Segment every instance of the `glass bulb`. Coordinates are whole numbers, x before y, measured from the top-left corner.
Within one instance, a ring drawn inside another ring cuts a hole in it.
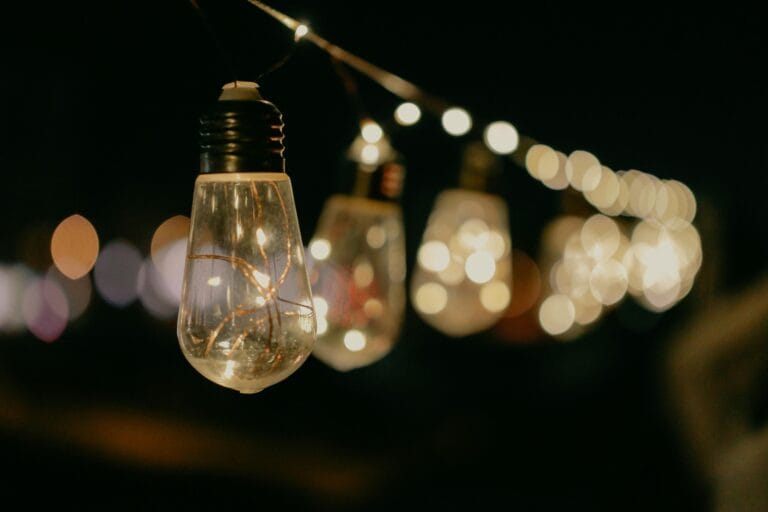
[[[345,371],[371,364],[389,353],[397,339],[405,305],[405,261],[403,231],[400,207],[392,202],[338,195],[327,200],[316,233],[310,245],[310,276],[318,320],[318,335],[313,354],[319,359],[338,370]]]
[[[437,198],[417,255],[417,264],[411,284],[411,296],[416,310],[425,321],[442,332],[452,336],[464,336],[490,327],[502,316],[511,299],[511,247],[505,201],[497,196],[463,189],[443,191]]]
[[[194,368],[215,383],[247,393],[257,392],[286,378],[302,364],[312,350],[316,325],[290,180],[285,173],[221,173],[200,175],[196,180],[183,290],[178,322],[178,336],[183,353]]]

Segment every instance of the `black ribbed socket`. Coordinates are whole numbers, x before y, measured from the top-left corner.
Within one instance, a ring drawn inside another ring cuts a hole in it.
[[[200,118],[200,173],[259,172],[285,172],[282,113],[271,103],[263,100],[254,101],[231,100],[217,102],[209,111]]]

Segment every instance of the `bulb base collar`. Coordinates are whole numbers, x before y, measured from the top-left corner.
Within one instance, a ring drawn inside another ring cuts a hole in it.
[[[285,172],[282,115],[275,105],[262,99],[257,100],[237,100],[219,101],[206,113],[200,119],[200,173],[261,172]]]

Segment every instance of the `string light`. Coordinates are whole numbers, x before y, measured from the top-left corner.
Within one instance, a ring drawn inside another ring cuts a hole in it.
[[[612,171],[589,152],[578,150],[566,155],[542,144],[526,145],[525,166],[530,175],[554,191],[572,187],[601,213],[582,222],[565,243],[550,275],[551,293],[538,308],[541,325],[550,334],[562,335],[594,321],[629,294],[653,311],[664,311],[688,294],[702,261],[700,237],[692,223],[697,211],[696,198],[687,186],[675,180],[664,180],[638,170]],[[185,237],[174,237],[163,243],[159,228],[152,240],[151,259],[144,260],[132,245],[119,241],[107,245],[99,258],[99,239],[91,223],[77,214],[60,222],[50,242],[54,266],[43,278],[28,278],[22,294],[29,329],[42,339],[54,337],[48,313],[62,316],[61,296],[67,309],[63,324],[83,313],[90,297],[89,271],[94,267],[95,288],[110,303],[123,307],[139,296],[146,309],[166,317],[178,302],[181,293],[180,264],[186,251]],[[469,285],[478,288],[470,294],[487,313],[501,312],[514,301],[504,263],[509,254],[509,235],[486,219],[473,213],[454,225],[458,238],[426,239],[418,251],[416,271],[431,274],[431,281],[412,286],[415,308],[429,318],[452,311],[456,285]],[[421,108],[439,115],[446,133],[459,137],[471,131],[474,119],[464,108],[451,107],[412,84],[326,41],[303,24],[257,1],[249,0],[293,30],[296,42],[305,38],[406,100],[394,112],[396,123],[407,127],[420,121]],[[233,216],[233,234],[238,240],[253,236],[249,242],[262,263],[285,260],[290,273],[303,271],[303,253],[296,228],[290,187],[277,178],[256,182],[255,189],[284,199],[284,225],[271,230],[266,224],[252,231],[243,217]],[[239,305],[227,304],[237,323],[251,321],[259,308],[278,311],[276,303],[287,289],[297,293],[296,325],[303,351],[308,343],[305,336],[315,329],[308,292],[288,278],[283,281],[266,267],[239,269],[247,285],[260,291],[249,312],[240,316]],[[246,391],[256,391],[254,382],[244,381],[239,363],[231,357],[235,347],[242,348],[252,333],[243,328],[240,339],[217,334],[198,343],[208,352],[229,345],[228,352],[200,363],[199,371],[219,374],[211,380]],[[367,120],[361,125],[360,142],[353,145],[367,173],[391,156],[381,126]],[[225,261],[235,268],[240,264],[214,243],[200,244],[201,254],[191,254],[188,267],[203,262],[216,271],[205,279],[204,290],[230,290],[234,285],[216,266]],[[487,125],[482,135],[487,148],[498,155],[513,155],[522,139],[513,125],[502,120]],[[370,260],[354,263],[349,281],[359,288],[370,288],[378,281],[379,269]],[[313,239],[308,252],[315,261],[333,263],[339,255],[339,246],[330,236]],[[362,353],[375,344],[376,337],[361,328],[347,329],[341,344],[350,352]],[[0,328],[6,329],[14,306],[8,270],[0,276]],[[382,222],[371,226],[358,236],[372,251],[388,247],[391,236]],[[206,175],[199,182],[201,188],[242,187],[251,177],[228,180]],[[376,296],[362,302],[362,314],[379,318],[388,305]],[[295,369],[271,368],[260,384],[277,382]],[[287,227],[291,235],[278,256],[270,252],[280,240],[274,231]],[[317,319],[317,332],[333,329],[327,302],[323,315]],[[552,319],[553,310],[574,317],[562,332],[565,321]],[[637,225],[610,219],[622,215],[638,219]],[[76,298],[76,287],[89,290],[85,301]],[[256,196],[245,193],[234,197],[256,204]],[[234,92],[237,102],[245,99],[241,90]],[[233,89],[249,89],[248,84],[241,82]],[[236,211],[247,211],[248,206],[235,206]],[[473,203],[465,198],[457,205]],[[222,372],[217,367],[226,359]],[[216,201],[214,191],[208,199]],[[325,300],[320,296],[314,306]]]
[[[505,121],[497,121],[487,126],[484,132],[484,140],[488,148],[496,154],[505,155],[511,154],[517,149],[519,142],[519,136],[517,131],[513,125]]]
[[[401,211],[396,201],[400,194],[404,170],[397,161],[387,161],[374,168],[366,167],[367,161],[358,162],[353,195],[335,195],[326,201],[309,250],[312,259],[309,264],[310,278],[318,320],[318,338],[313,351],[314,356],[337,370],[345,371],[371,364],[386,356],[392,349],[398,337],[405,306],[405,263],[404,230]],[[385,134],[377,134],[377,143],[387,143]],[[369,121],[364,127],[376,126],[380,130],[379,125]],[[354,158],[355,152],[350,150],[350,156]]]
[[[442,126],[448,134],[455,136],[461,136],[469,132],[472,126],[472,121],[471,117],[467,111],[459,107],[454,107],[447,110],[443,113],[441,118]]]
[[[239,82],[225,86],[217,104],[201,120],[201,173],[197,178],[192,208],[190,233],[177,331],[182,352],[193,367],[212,382],[245,393],[255,393],[286,378],[300,366],[310,353],[315,339],[316,323],[290,181],[284,170],[281,115],[274,105],[262,99],[255,83]]]
[[[78,279],[90,272],[96,261],[99,250],[99,240],[96,231],[91,223],[81,215],[73,215],[61,221],[54,231],[51,240],[51,253],[53,261],[62,274],[71,279]]]
[[[480,143],[466,145],[459,180],[464,188],[443,191],[437,197],[417,254],[417,264],[411,282],[411,296],[416,310],[423,320],[447,335],[458,337],[478,332],[490,327],[502,317],[512,298],[511,253],[507,206],[501,197],[486,192],[489,178],[497,172],[498,159]]]
[[[415,124],[421,119],[421,109],[415,103],[409,102],[404,102],[399,105],[395,111],[394,117],[397,123],[404,126],[410,126]]]

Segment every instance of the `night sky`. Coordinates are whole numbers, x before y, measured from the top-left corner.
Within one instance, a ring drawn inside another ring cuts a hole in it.
[[[761,16],[739,7],[690,9],[642,3],[607,7],[581,4],[472,2],[459,7],[395,0],[389,2],[275,1],[273,6],[309,23],[320,35],[473,112],[477,122],[508,119],[520,132],[564,151],[588,149],[614,169],[634,168],[684,182],[696,193],[705,262],[691,295],[667,313],[655,315],[627,300],[574,342],[511,343],[495,330],[460,339],[447,338],[423,323],[409,304],[398,348],[374,366],[339,374],[311,357],[291,378],[255,396],[242,396],[206,381],[189,366],[179,351],[174,322],[152,319],[138,303],[119,310],[94,297],[88,312],[50,345],[28,334],[0,336],[0,494],[32,504],[55,495],[59,502],[150,508],[285,505],[314,509],[390,509],[412,504],[440,508],[535,510],[706,510],[711,491],[686,452],[666,385],[666,358],[676,334],[723,293],[737,293],[765,273],[768,90],[763,71],[768,52]],[[399,128],[389,120],[400,100],[355,72],[359,99],[349,98],[326,54],[305,42],[295,46],[290,32],[243,0],[199,0],[211,32],[187,1],[35,3],[0,13],[0,191],[0,264],[23,262],[39,272],[50,266],[49,235],[61,219],[78,212],[92,221],[103,243],[122,237],[147,254],[154,227],[175,214],[188,215],[198,164],[197,119],[230,79],[253,80],[291,50],[290,60],[260,81],[262,94],[281,109],[285,122],[287,171],[292,179],[303,240],[310,239],[325,199],[349,186],[341,164],[362,110],[391,128],[392,143],[404,156],[408,172],[402,202],[410,271],[435,195],[456,184],[462,145],[480,134],[452,139],[429,114],[415,127]],[[572,206],[570,196],[544,188],[507,158],[498,191],[509,203],[513,245],[535,258],[544,226]]]

